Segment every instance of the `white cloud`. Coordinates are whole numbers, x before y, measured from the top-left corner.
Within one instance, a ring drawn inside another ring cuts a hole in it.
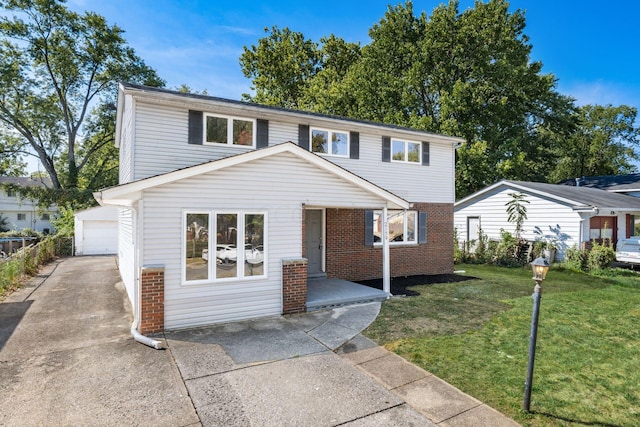
[[[559,91],[576,99],[576,103],[580,106],[591,104],[619,106],[623,104],[636,107],[640,107],[640,87],[631,85],[622,86],[622,84],[610,82],[603,80],[588,82],[580,81],[567,83],[563,84],[561,80],[559,86]]]

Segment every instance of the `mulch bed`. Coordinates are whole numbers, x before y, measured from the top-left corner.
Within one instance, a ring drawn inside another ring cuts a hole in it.
[[[391,278],[391,294],[395,295],[416,296],[421,294],[415,290],[407,289],[413,286],[422,285],[428,285],[444,283],[454,283],[474,279],[474,277],[466,276],[455,274],[443,274],[439,275],[421,275],[398,277]],[[370,279],[372,280],[359,281],[355,282],[363,285],[382,290],[382,279]]]

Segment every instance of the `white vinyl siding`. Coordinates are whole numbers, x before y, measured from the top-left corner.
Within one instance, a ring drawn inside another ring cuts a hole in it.
[[[135,104],[132,96],[125,96],[123,117],[122,118],[122,126],[120,136],[119,167],[119,183],[121,184],[131,182],[133,179],[133,150],[134,142],[133,138],[134,134],[134,108]]]
[[[380,199],[345,181],[314,166],[291,154],[285,153],[164,185],[145,191],[143,265],[165,265],[165,329],[173,329],[280,314],[282,310],[281,263],[283,258],[300,257],[302,253],[301,217],[303,205],[360,208],[380,208],[383,203]],[[182,269],[183,213],[212,210],[220,211],[264,212],[267,216],[265,234],[268,239],[268,261],[265,267],[266,277],[231,282],[181,285]]]
[[[118,267],[130,301],[133,307],[136,307],[135,282],[136,278],[135,263],[134,234],[135,230],[134,223],[134,216],[132,210],[122,208],[118,210]]]
[[[387,135],[395,139],[416,141],[416,135],[407,135],[389,128],[381,128],[375,131],[370,128],[361,128],[355,123],[324,119],[311,122],[310,128],[342,129],[359,132],[359,159],[335,156],[324,156],[329,160],[373,183],[407,200],[414,202],[454,203],[454,149],[451,142],[430,141],[430,166],[394,162],[382,162],[382,136]],[[136,180],[252,150],[252,147],[216,144],[188,145],[188,108],[154,104],[138,101],[136,107],[134,180]],[[298,122],[269,119],[269,145],[276,145],[287,141],[298,142]],[[218,114],[238,115],[238,111],[209,111]]]
[[[556,258],[560,260],[564,259],[564,251],[574,245],[580,245],[580,226],[581,218],[579,213],[574,212],[572,208],[554,201],[526,193],[526,199],[530,202],[526,205],[528,218],[524,221],[522,237],[533,242],[537,237],[534,231],[535,226],[539,227],[544,235],[552,235],[550,227],[558,229],[562,235]],[[488,238],[496,240],[500,239],[500,228],[514,234],[515,224],[507,222],[506,204],[511,200],[510,194],[520,192],[512,189],[501,189],[485,195],[472,203],[462,207],[456,207],[454,215],[454,226],[457,231],[458,238],[461,243],[466,240],[467,232],[467,217],[479,217],[482,231]],[[588,219],[586,225],[588,229]]]

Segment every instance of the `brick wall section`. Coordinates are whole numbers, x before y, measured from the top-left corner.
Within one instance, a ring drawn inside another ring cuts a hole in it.
[[[382,278],[382,246],[373,247],[364,245],[365,219],[365,210],[349,209],[326,209],[327,240],[326,261],[327,276],[331,278],[340,278],[348,280],[364,280]],[[422,275],[448,274],[453,272],[453,204],[414,203],[414,210],[427,212],[427,243],[419,245],[390,246],[390,257],[391,277]]]
[[[307,261],[304,257],[297,259],[283,259],[282,264],[283,314],[290,314],[306,312],[307,286]]]
[[[141,315],[139,331],[142,335],[156,333],[164,331],[164,267],[160,266],[141,267]]]

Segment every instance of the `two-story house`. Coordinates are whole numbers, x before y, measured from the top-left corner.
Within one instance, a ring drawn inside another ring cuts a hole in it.
[[[118,98],[116,142],[120,150],[120,185],[94,193],[101,205],[119,206],[118,265],[134,310],[135,322],[142,333],[304,311],[308,277],[325,277],[356,281],[383,277],[384,291],[390,293],[390,277],[453,273],[454,153],[462,140],[411,129],[122,83]]]
[[[10,230],[20,230],[28,228],[44,233],[48,233],[54,230],[50,221],[57,212],[56,207],[40,208],[37,202],[22,196],[16,188],[37,187],[45,187],[48,183],[44,180],[27,177],[19,177],[5,176],[0,178],[0,185],[4,186],[0,194],[0,214],[2,218],[6,220],[4,227]]]

